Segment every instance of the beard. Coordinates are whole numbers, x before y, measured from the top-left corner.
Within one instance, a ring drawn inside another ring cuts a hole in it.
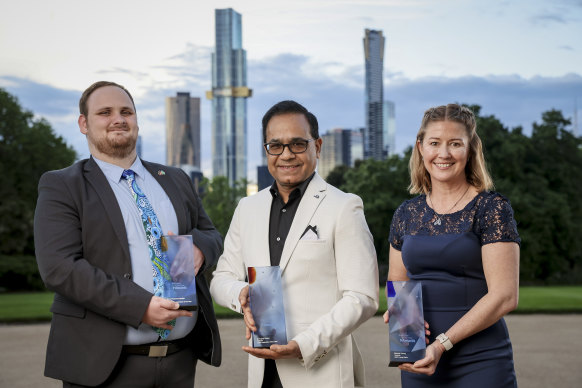
[[[115,136],[111,137],[107,136],[100,138],[94,138],[90,130],[87,135],[90,141],[100,153],[118,159],[124,158],[130,155],[136,147],[137,139],[137,131],[134,136]]]

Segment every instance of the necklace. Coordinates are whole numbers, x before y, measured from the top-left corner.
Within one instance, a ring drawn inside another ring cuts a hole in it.
[[[437,218],[433,223],[433,225],[437,226],[441,225],[441,214],[438,213],[437,212],[435,207],[429,194],[427,197],[429,202],[430,202],[430,206],[437,217]],[[455,208],[455,207],[466,194],[468,191],[470,187],[470,185],[468,185],[466,190],[465,191],[462,195],[453,205],[453,206],[443,213],[442,214],[446,214],[450,213],[451,210]]]

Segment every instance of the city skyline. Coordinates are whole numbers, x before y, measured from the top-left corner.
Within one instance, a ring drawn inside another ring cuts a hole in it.
[[[582,44],[578,38],[582,33],[582,4],[578,1],[491,1],[486,4],[476,1],[409,2],[368,0],[363,2],[300,1],[294,2],[258,1],[235,4],[235,10],[244,16],[243,34],[248,63],[248,83],[255,93],[248,103],[248,163],[249,179],[262,157],[260,121],[266,109],[282,99],[295,99],[317,115],[322,133],[334,128],[359,128],[365,123],[362,35],[366,28],[382,30],[387,38],[386,50],[390,57],[384,68],[384,99],[396,103],[396,151],[400,152],[413,143],[423,111],[431,106],[451,102],[474,103],[483,106],[481,114],[493,114],[509,127],[523,126],[526,134],[534,121],[541,121],[541,112],[554,108],[562,110],[566,117],[573,117],[575,97],[582,106]],[[188,91],[194,96],[203,96],[211,87],[211,55],[214,45],[214,9],[232,6],[230,2],[195,3],[176,1],[169,7],[155,6],[151,3],[131,1],[94,4],[64,0],[57,3],[23,1],[16,3],[0,0],[0,49],[3,53],[0,69],[0,86],[19,98],[21,105],[48,120],[58,134],[75,147],[80,157],[88,157],[86,141],[77,128],[77,103],[82,90],[94,81],[106,79],[121,83],[132,92],[137,105],[144,160],[165,162],[164,100],[178,91]],[[201,138],[202,168],[207,176],[211,169],[211,102],[203,99],[201,103]],[[124,21],[115,29],[103,29],[103,21],[109,18],[113,5]]]

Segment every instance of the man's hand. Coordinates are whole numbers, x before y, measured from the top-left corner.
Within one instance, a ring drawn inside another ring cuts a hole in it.
[[[173,326],[168,325],[167,323],[178,317],[185,316],[192,317],[192,312],[184,310],[179,310],[179,303],[175,302],[171,300],[155,296],[153,296],[142,319],[142,322],[155,327],[172,330]]]
[[[259,358],[270,359],[280,359],[297,358],[301,358],[302,356],[299,346],[296,341],[291,340],[287,345],[271,345],[271,347],[267,349],[265,348],[254,348],[247,346],[243,346],[242,350],[254,356]]]
[[[245,286],[241,291],[239,295],[239,300],[243,314],[245,324],[246,328],[246,338],[248,341],[251,337],[251,331],[256,333],[257,329],[250,307],[249,290],[249,286]]]

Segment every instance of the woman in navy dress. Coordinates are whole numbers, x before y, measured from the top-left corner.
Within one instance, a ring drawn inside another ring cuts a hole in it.
[[[430,324],[430,331],[438,336],[430,337],[425,359],[400,365],[403,387],[517,387],[511,344],[503,316],[517,307],[518,299],[519,263],[519,237],[509,200],[501,195],[491,191],[493,184],[486,168],[480,139],[477,134],[475,118],[470,109],[454,104],[429,109],[425,112],[409,165],[411,176],[410,192],[419,196],[403,203],[395,212],[390,231],[389,280],[419,280],[422,284],[425,320]]]

